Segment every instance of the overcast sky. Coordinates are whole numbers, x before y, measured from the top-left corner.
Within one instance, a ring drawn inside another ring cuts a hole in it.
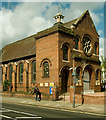
[[[39,31],[43,30],[52,26],[53,26],[54,22],[54,21],[53,17],[57,14],[58,10],[58,6],[60,6],[60,11],[65,17],[64,22],[67,22],[73,19],[77,18],[87,9],[88,9],[90,13],[97,30],[97,31],[100,36],[100,40],[99,44],[100,50],[99,48],[100,54],[104,56],[104,2],[101,0],[102,2],[81,2],[80,0],[76,0],[76,2],[54,2],[51,0],[53,2],[48,2],[49,1],[45,0],[46,2],[36,2],[33,0],[29,0],[34,2],[30,2],[26,0],[18,0],[13,2],[13,0],[9,0],[9,2],[6,1],[8,0],[5,0],[6,2],[3,1],[1,4],[2,5],[0,11],[0,18],[2,18],[1,26],[2,24],[2,26],[0,30],[2,34],[2,46],[0,46],[0,47],[4,47],[6,45],[11,43],[29,36],[35,34]],[[62,1],[64,0],[60,0]]]

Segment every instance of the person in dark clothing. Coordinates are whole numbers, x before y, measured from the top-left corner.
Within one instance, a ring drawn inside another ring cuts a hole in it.
[[[32,94],[36,93],[36,102],[38,99],[39,90],[37,86],[36,86],[34,90],[34,93]]]
[[[38,100],[41,101],[41,92],[40,91],[38,92],[39,98]]]

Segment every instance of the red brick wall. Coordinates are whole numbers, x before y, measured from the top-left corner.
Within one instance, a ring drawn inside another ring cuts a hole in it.
[[[84,101],[83,105],[84,104],[104,104],[104,102],[106,98],[106,96],[105,95],[99,96],[97,96],[93,95],[95,96],[91,95],[83,95]],[[83,104],[82,103],[82,95],[80,94],[75,94],[75,103]],[[71,87],[70,89],[70,102],[73,103],[73,93],[71,92],[73,92]]]
[[[59,64],[59,46],[58,48],[59,44],[59,36],[58,38],[59,33],[56,33],[52,34],[48,36],[41,38],[36,41],[36,81],[37,79],[36,83],[39,87],[41,82],[42,84],[43,82],[43,87],[40,87],[41,92],[44,92],[49,93],[49,86],[50,82],[56,82],[54,83],[58,84],[59,76],[59,70],[58,72]],[[50,60],[49,65],[49,77],[44,78],[43,75],[43,64],[42,66],[41,64],[42,60],[46,58],[48,58]],[[46,88],[45,83],[48,83],[48,85]],[[51,61],[51,66],[50,64]],[[41,68],[40,66],[41,65]],[[45,88],[47,89],[44,89]]]

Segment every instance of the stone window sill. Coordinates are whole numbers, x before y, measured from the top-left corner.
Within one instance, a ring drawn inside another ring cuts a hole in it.
[[[70,61],[66,60],[62,60],[62,62],[70,63]]]
[[[51,76],[42,76],[42,78],[49,78]]]
[[[23,82],[19,82],[18,84],[23,84]]]

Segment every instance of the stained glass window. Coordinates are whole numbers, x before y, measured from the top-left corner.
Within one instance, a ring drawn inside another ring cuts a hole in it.
[[[20,64],[19,68],[20,66],[19,71],[19,82],[23,82],[23,63],[20,63]]]
[[[89,38],[87,37],[85,37],[83,43],[83,48],[86,53],[90,53],[91,51],[91,42]]]
[[[64,45],[63,48],[63,60],[68,60],[68,46]]]
[[[95,42],[95,53],[97,56],[97,44]]]
[[[49,75],[49,64],[50,63],[46,62],[44,64],[44,76],[48,77]]]
[[[9,70],[9,79],[11,83],[12,81],[12,75],[13,69],[12,65],[10,65]]]
[[[79,49],[79,48],[78,44],[79,40],[78,38],[75,38],[75,49]]]
[[[32,81],[35,82],[36,80],[36,63],[35,59],[32,63]]]

